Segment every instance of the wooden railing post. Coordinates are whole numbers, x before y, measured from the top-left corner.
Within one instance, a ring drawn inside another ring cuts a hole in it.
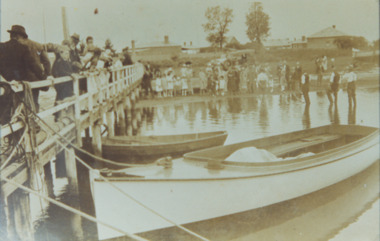
[[[118,104],[117,107],[117,112],[118,120],[117,120],[119,128],[120,128],[120,132],[123,134],[125,133],[126,123],[125,114],[123,106],[123,104]]]
[[[114,112],[112,111],[108,111],[106,114],[106,119],[108,130],[108,136],[110,136],[111,137],[115,135],[115,131],[114,124],[115,124],[114,117]]]
[[[65,162],[66,174],[68,179],[68,183],[71,191],[72,191],[76,194],[78,194],[78,187],[77,174],[76,161],[75,152],[73,148],[69,148],[68,150],[65,150]]]
[[[81,111],[79,95],[80,96],[79,84],[79,80],[78,76],[73,74],[72,76],[73,80],[73,90],[75,98],[74,111],[74,119],[76,127],[76,131],[77,135],[76,142],[78,146],[82,146],[82,140],[81,133],[82,131],[80,119]]]
[[[92,145],[94,154],[100,156],[102,155],[102,148],[101,131],[101,127],[99,123],[97,122],[95,122],[92,126]]]
[[[117,85],[116,87],[117,83],[116,76],[116,71],[112,71],[111,73],[112,77],[112,90],[111,92],[112,96],[116,95],[117,92],[116,91]]]
[[[90,113],[92,112],[94,104],[93,101],[93,95],[94,93],[93,88],[95,88],[93,81],[93,76],[88,76],[86,79],[87,83],[88,97],[88,108]]]

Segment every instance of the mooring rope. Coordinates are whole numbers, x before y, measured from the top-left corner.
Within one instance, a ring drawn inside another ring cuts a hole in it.
[[[159,217],[175,226],[188,233],[200,239],[201,240],[208,241],[210,240],[196,233],[173,221],[168,218],[167,218],[151,208],[147,206],[123,190],[118,187],[106,178],[101,175],[99,175],[100,179],[101,179],[114,188],[122,194],[135,202],[139,205],[148,210]],[[83,165],[91,171],[97,174],[99,173],[84,161],[79,157],[75,154],[75,158]],[[50,134],[52,138],[54,138],[57,143],[66,150],[70,149],[56,137]],[[66,142],[69,141],[62,137]]]
[[[19,139],[20,140],[16,143],[18,144],[13,144],[12,150],[10,154],[5,161],[1,164],[0,169],[0,171],[4,169],[7,165],[17,153],[18,151],[18,147],[24,139],[28,131],[28,127],[29,126],[25,125],[25,118],[22,114],[22,111],[24,106],[25,105],[21,104],[16,108],[15,112],[12,117],[9,125],[12,131],[12,123],[16,122],[21,119],[22,122],[24,122],[24,132],[23,133]]]
[[[133,164],[116,162],[102,157],[97,156],[73,144],[68,140],[53,129],[52,127],[36,114],[38,120],[40,121],[52,131],[53,133],[54,134],[58,136],[62,139],[64,139],[67,144],[76,150],[98,161],[122,167],[128,167],[155,166],[157,161],[150,163],[144,164]]]
[[[19,146],[25,137],[26,135],[26,128],[24,132],[25,133],[23,133],[18,142],[15,146],[10,154],[7,158],[2,164],[0,167],[0,171],[2,171],[17,153],[18,152],[18,148],[17,150],[16,146]]]
[[[116,231],[129,237],[135,240],[147,241],[147,239],[145,239],[136,235],[130,233],[115,227],[92,216],[76,209],[70,206],[58,201],[46,196],[41,194],[36,191],[7,178],[0,175],[0,179],[1,179],[25,191],[40,197],[66,210],[79,215],[93,222],[98,223]]]
[[[95,159],[103,161],[104,160],[111,164],[117,163],[117,165],[123,164],[122,166],[134,167],[139,166],[143,166],[154,165],[157,163],[147,164],[127,164],[114,162],[110,160],[105,159],[92,154],[73,144],[63,136],[57,132],[40,117],[38,115],[32,108],[21,99],[21,102],[23,102],[28,110],[41,122],[44,126],[39,126],[46,130],[48,135],[49,133],[53,139],[66,150],[69,150],[68,145],[79,151],[92,157]],[[208,241],[210,240],[200,235],[165,217],[156,211],[147,206],[118,187],[111,182],[106,178],[101,175],[98,176],[107,183],[127,197],[146,209],[168,222],[186,232],[200,239],[201,240]],[[76,159],[83,165],[91,171],[97,172],[79,157],[75,155]],[[66,145],[59,140],[56,136],[62,139],[66,142]],[[45,129],[49,129],[54,134],[51,134]],[[45,126],[48,128],[43,127]]]

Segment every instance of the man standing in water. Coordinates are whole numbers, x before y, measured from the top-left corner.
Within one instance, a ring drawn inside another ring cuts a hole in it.
[[[304,99],[306,103],[307,106],[310,105],[309,90],[309,76],[306,72],[302,75],[301,80],[301,90],[304,97]]]
[[[333,104],[337,105],[338,93],[339,89],[340,75],[334,68],[332,71],[330,78],[330,84],[327,88],[327,96],[330,102],[330,104],[335,103]],[[334,99],[333,101],[332,94],[334,95]]]
[[[352,104],[355,108],[356,106],[356,86],[357,76],[353,71],[353,66],[349,66],[348,69],[349,72],[347,76],[347,91],[348,97],[349,107],[352,107]]]

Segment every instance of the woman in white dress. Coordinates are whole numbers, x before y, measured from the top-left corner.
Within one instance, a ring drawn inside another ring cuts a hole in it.
[[[166,78],[167,82],[167,96],[172,97],[173,95],[174,83],[173,83],[174,81],[173,77],[174,77],[173,69],[172,68],[168,68],[170,69],[168,70]]]
[[[182,77],[182,96],[186,96],[188,93],[188,83],[186,78]]]
[[[162,90],[163,92],[161,78],[161,73],[159,72],[157,73],[156,84],[156,92],[158,97],[161,97],[162,95]]]
[[[167,72],[165,72],[161,77],[161,84],[162,92],[162,96],[165,97],[167,96]]]
[[[200,88],[200,93],[203,94],[207,92],[207,74],[206,76],[205,72],[201,71],[202,72],[199,72]]]

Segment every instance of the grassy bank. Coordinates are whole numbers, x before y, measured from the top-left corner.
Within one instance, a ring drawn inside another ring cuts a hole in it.
[[[243,53],[247,54],[248,63],[251,64],[268,64],[271,70],[272,75],[276,75],[277,64],[285,59],[290,67],[296,66],[296,62],[300,62],[301,66],[303,67],[303,71],[313,74],[316,72],[315,59],[319,57],[327,56],[330,65],[332,57],[333,59],[334,57],[337,70],[342,71],[347,66],[354,63],[357,71],[364,71],[379,65],[379,61],[377,58],[373,58],[360,60],[355,60],[352,56],[351,50],[333,49],[286,49],[254,51],[253,49],[244,49],[246,50],[232,51],[226,53],[220,52],[212,52],[192,54],[186,54],[182,53],[178,55],[172,56],[167,55],[160,58],[155,57],[147,60],[159,68],[163,70],[169,67],[173,67],[175,71],[179,74],[179,70],[184,62],[191,61],[195,75],[205,68],[210,61],[219,58],[224,54],[236,59],[240,58]]]

